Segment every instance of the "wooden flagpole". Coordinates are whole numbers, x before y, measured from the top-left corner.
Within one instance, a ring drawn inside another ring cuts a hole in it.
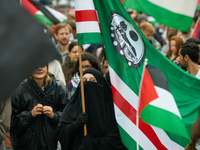
[[[82,62],[82,60],[81,56],[82,50],[80,46],[78,46],[79,54],[79,68],[80,76],[81,90],[82,105],[82,112],[86,113],[85,112],[85,102],[84,93],[83,78]],[[88,135],[87,134],[87,127],[85,123],[84,125],[84,136]]]

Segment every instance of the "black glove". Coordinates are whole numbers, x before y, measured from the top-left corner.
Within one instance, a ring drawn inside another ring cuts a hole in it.
[[[84,126],[83,125],[88,123],[88,117],[87,113],[80,113],[77,120],[77,124],[80,126]]]

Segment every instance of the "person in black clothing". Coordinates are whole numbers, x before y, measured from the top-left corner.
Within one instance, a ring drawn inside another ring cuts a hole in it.
[[[85,99],[85,105],[86,113],[82,113],[81,92],[80,83],[75,93],[64,110],[62,115],[61,115],[59,124],[56,130],[56,134],[61,144],[62,150],[122,150],[126,150],[123,144],[122,144],[117,125],[114,113],[114,109],[112,95],[110,88],[101,74],[97,69],[89,68],[83,72],[84,89]],[[83,128],[84,124],[87,124],[87,135],[84,137]]]
[[[64,108],[68,101],[68,92],[65,85],[61,81],[57,81],[53,74],[49,74],[46,64],[44,67],[40,67],[32,73],[31,77],[29,77],[27,81],[21,84],[12,96],[12,105],[11,128],[10,132],[11,136],[11,141],[12,145],[15,150],[56,150],[58,141],[55,134],[55,129],[59,122],[59,118]]]

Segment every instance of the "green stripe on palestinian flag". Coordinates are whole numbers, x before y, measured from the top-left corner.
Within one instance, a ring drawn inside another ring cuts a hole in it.
[[[31,2],[28,0],[21,0],[21,4],[30,14],[32,16],[40,23],[46,25],[48,25],[53,26],[53,25],[58,23],[61,22],[66,22],[67,18],[65,15],[47,6],[44,6],[40,4],[38,4],[35,2]],[[40,9],[36,8],[39,7]],[[44,13],[45,11],[45,15]]]
[[[124,0],[123,5],[128,8],[132,8],[150,15],[156,19],[156,21],[169,27],[170,27],[181,30],[186,32],[189,31],[190,27],[192,23],[193,17],[196,9],[197,1],[198,0],[190,0],[192,1],[184,0],[141,0]]]
[[[139,109],[139,114],[143,121],[147,123],[163,129],[170,132],[180,135],[186,138],[190,139],[185,126],[182,120],[182,118],[179,111],[177,107],[174,99],[172,95],[169,90],[168,86],[167,81],[163,73],[157,68],[151,65],[147,65],[144,71],[141,86],[140,96]]]
[[[89,44],[102,44],[102,38],[100,29],[99,22],[96,10],[95,11],[94,5],[92,0],[84,0],[84,2],[81,0],[75,0],[75,7],[76,25],[77,33],[78,45]]]

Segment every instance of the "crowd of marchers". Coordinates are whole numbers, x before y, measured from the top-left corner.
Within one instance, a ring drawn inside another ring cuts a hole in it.
[[[60,149],[65,150],[123,150],[127,149],[122,143],[114,114],[114,110],[109,71],[108,62],[105,54],[104,45],[98,44],[89,44],[81,46],[77,44],[77,36],[76,31],[75,16],[68,16],[67,23],[59,23],[53,27],[47,26],[43,26],[49,35],[49,39],[55,47],[60,57],[34,70],[31,75],[22,81],[16,90],[6,101],[2,101],[0,107],[0,125],[1,149],[28,150],[56,150]],[[194,17],[194,20],[190,30],[186,33],[163,25],[162,24],[149,22],[146,14],[136,12],[138,11],[128,9],[127,11],[137,26],[152,45],[164,56],[190,74],[200,79],[200,71],[199,67],[200,61],[199,57],[200,51],[200,39],[191,37],[198,15]],[[186,150],[195,149],[200,138],[200,118],[199,116],[191,128],[191,140],[187,145]],[[83,112],[81,90],[84,86],[84,95],[86,112]],[[81,87],[80,80],[83,80],[83,87]],[[87,130],[83,130],[85,125]],[[80,79],[81,75],[84,78]],[[79,60],[81,57],[81,64]]]

